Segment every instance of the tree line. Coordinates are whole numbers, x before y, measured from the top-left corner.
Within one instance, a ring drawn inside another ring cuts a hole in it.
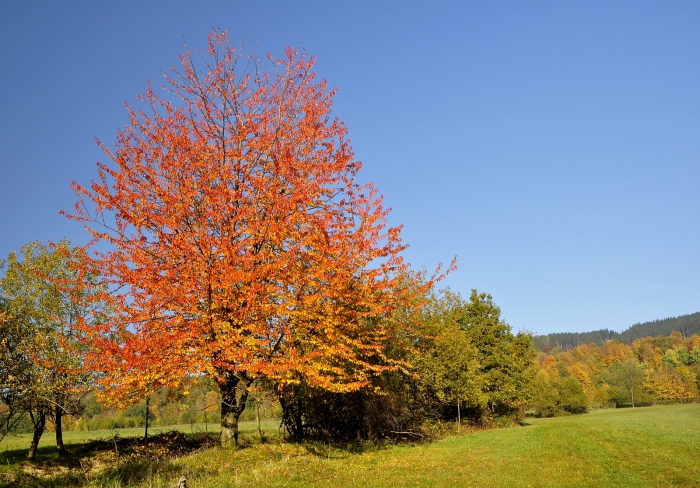
[[[246,419],[279,418],[290,438],[297,440],[314,437],[337,441],[425,435],[428,425],[448,421],[483,425],[511,423],[521,417],[535,372],[534,353],[530,334],[513,332],[503,320],[490,295],[473,290],[468,300],[448,290],[437,292],[420,284],[426,291],[417,303],[396,312],[404,326],[382,343],[384,357],[398,367],[375,374],[365,386],[351,391],[333,391],[305,379],[283,386],[260,374],[248,386],[241,415]],[[83,319],[90,314],[94,322],[109,320],[109,312],[94,290],[100,286],[92,276],[76,295],[75,282],[79,272],[72,267],[82,252],[65,241],[51,247],[35,241],[22,247],[21,257],[12,252],[4,264],[5,272],[0,281],[0,391],[0,435],[26,430],[33,432],[28,458],[33,459],[41,436],[51,425],[60,453],[66,453],[62,440],[63,426],[74,431],[144,426],[146,396],[133,395],[128,403],[112,404],[101,382],[107,380],[100,371],[91,370],[85,359],[91,347],[90,337],[65,328],[80,314]],[[151,425],[222,422],[222,393],[216,378],[201,375],[184,378],[177,388],[160,387],[149,392]]]
[[[532,396],[528,403],[534,414],[546,416],[554,415],[564,412],[576,413],[586,411],[588,407],[634,407],[654,404],[697,401],[700,396],[700,336],[695,334],[686,338],[680,331],[673,331],[667,336],[645,337],[634,340],[632,344],[626,344],[614,339],[599,346],[593,342],[569,349],[557,347],[546,352],[539,352],[537,358],[538,372],[533,384]]]
[[[434,426],[447,422],[485,426],[513,424],[527,414],[545,416],[586,412],[591,407],[622,407],[697,400],[700,389],[700,336],[685,337],[676,330],[669,335],[637,339],[629,345],[611,339],[601,346],[593,343],[571,348],[558,347],[536,352],[530,333],[514,332],[500,317],[500,311],[490,295],[472,290],[468,300],[449,290],[437,291],[431,286],[415,305],[395,311],[404,326],[382,343],[384,357],[400,366],[373,376],[367,385],[352,391],[338,392],[304,381],[282,387],[261,374],[249,386],[241,416],[245,420],[277,417],[292,440],[312,437],[336,441],[426,436]],[[94,276],[82,276],[85,283],[78,294],[74,286],[77,273],[70,265],[81,250],[63,241],[50,247],[37,242],[23,246],[21,258],[13,252],[2,264],[6,271],[0,281],[0,422],[0,435],[29,429],[33,433],[28,456],[33,459],[42,434],[51,425],[59,452],[64,452],[62,429],[87,430],[143,426],[145,422],[145,396],[133,396],[129,404],[102,404],[97,397],[109,399],[100,385],[101,372],[89,370],[84,359],[91,345],[87,337],[65,328],[79,316],[107,321],[109,312],[94,292],[100,286]],[[149,395],[151,425],[220,423],[222,394],[216,379],[203,375],[186,377],[176,389],[153,389]]]
[[[615,339],[623,343],[630,344],[635,340],[646,337],[666,336],[675,330],[687,337],[696,334],[700,334],[700,312],[636,324],[621,332],[604,329],[579,333],[556,333],[534,336],[535,345],[540,350],[548,350],[554,347],[560,347],[564,349],[570,349],[585,344],[594,343],[600,346],[611,339]]]

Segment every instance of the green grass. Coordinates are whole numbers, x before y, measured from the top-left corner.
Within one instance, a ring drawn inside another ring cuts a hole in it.
[[[693,404],[614,410],[600,410],[584,415],[546,419],[529,419],[524,427],[476,432],[428,443],[378,446],[365,445],[342,448],[314,443],[297,445],[274,442],[263,444],[247,442],[248,447],[237,450],[209,449],[172,461],[124,464],[105,471],[44,482],[41,486],[65,486],[82,481],[90,486],[120,487],[127,486],[172,487],[181,474],[187,474],[190,487],[271,486],[301,487],[306,486],[335,487],[472,486],[476,487],[505,486],[511,487],[530,486],[596,487],[605,486],[700,486],[700,405]]]
[[[115,433],[120,437],[138,437],[143,436],[145,431],[144,427],[112,429],[85,431],[64,431],[63,436],[64,443],[67,447],[72,444],[80,444],[93,439],[102,439],[111,438]],[[187,424],[163,426],[149,427],[149,435],[155,435],[159,433],[175,430],[187,433],[208,431],[217,433],[221,427],[217,424]],[[3,452],[23,449],[28,450],[31,441],[32,433],[5,436],[0,442],[0,459]],[[50,453],[53,447],[55,451],[55,432],[45,432],[41,438],[39,447]],[[261,421],[261,425],[268,436],[278,436],[279,421],[274,420]],[[256,421],[241,421],[238,426],[242,434],[247,435],[257,432]]]

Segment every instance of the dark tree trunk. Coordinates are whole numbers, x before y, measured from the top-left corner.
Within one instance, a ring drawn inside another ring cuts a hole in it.
[[[225,372],[220,375],[224,380],[219,382],[219,387],[222,395],[221,406],[221,434],[220,441],[222,447],[238,447],[238,424],[239,418],[245,407],[248,394],[247,388],[250,382],[232,374],[229,372]],[[238,385],[243,383],[239,399],[237,393]]]
[[[290,390],[282,389],[278,392],[278,397],[282,411],[282,423],[290,437],[297,442],[303,442],[304,438],[303,409],[304,405],[299,388],[289,389]]]
[[[33,426],[33,435],[29,450],[26,458],[31,461],[35,459],[39,441],[44,431],[46,420],[46,413],[43,409],[39,409],[36,413],[30,411],[30,416]]]
[[[66,450],[63,442],[62,431],[62,417],[64,412],[62,407],[56,404],[54,413],[55,417],[55,433],[56,443],[58,454],[62,455],[66,455]]]
[[[295,414],[295,422],[296,430],[299,434],[298,435],[298,440],[303,443],[304,437],[303,412],[303,402],[301,398],[297,398],[297,406]]]

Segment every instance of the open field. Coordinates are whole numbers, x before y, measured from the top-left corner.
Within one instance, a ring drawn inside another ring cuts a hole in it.
[[[173,461],[122,460],[108,469],[76,474],[64,473],[54,480],[42,479],[41,486],[69,486],[80,483],[90,486],[120,487],[125,486],[172,487],[181,474],[188,475],[190,487],[262,486],[340,486],[344,487],[463,486],[700,486],[700,404],[614,410],[600,410],[584,415],[546,419],[528,419],[524,427],[476,432],[429,443],[341,448],[319,444],[294,445],[275,442],[257,444],[249,437],[245,448],[234,451],[215,448],[200,451]],[[25,464],[16,459],[11,450],[0,454],[0,481]],[[36,477],[17,480],[26,486],[38,486]],[[10,465],[6,464],[2,454],[10,455]]]

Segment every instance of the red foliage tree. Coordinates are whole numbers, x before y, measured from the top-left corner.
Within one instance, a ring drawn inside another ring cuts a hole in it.
[[[83,221],[96,242],[107,242],[85,262],[90,271],[101,275],[108,290],[103,297],[114,312],[109,321],[89,327],[93,350],[87,366],[104,372],[105,395],[115,403],[126,403],[159,387],[177,387],[186,376],[205,373],[217,379],[222,395],[222,444],[237,440],[237,425],[251,382],[261,375],[281,385],[301,381],[333,391],[351,391],[367,385],[370,377],[397,365],[383,355],[383,342],[398,325],[392,318],[394,310],[410,299],[401,285],[408,270],[401,256],[400,227],[386,227],[387,210],[372,184],[360,186],[353,181],[362,164],[354,160],[344,125],[331,115],[332,95],[325,81],[315,82],[313,59],[287,48],[285,58],[259,61],[230,47],[225,33],[214,31],[200,63],[188,50],[181,57],[182,69],[165,74],[167,94],[160,98],[151,88],[140,98],[150,109],[138,112],[129,107],[130,124],[119,132],[114,151],[98,142],[114,164],[98,164],[99,179],[86,186],[72,183],[79,198],[73,218]]]

